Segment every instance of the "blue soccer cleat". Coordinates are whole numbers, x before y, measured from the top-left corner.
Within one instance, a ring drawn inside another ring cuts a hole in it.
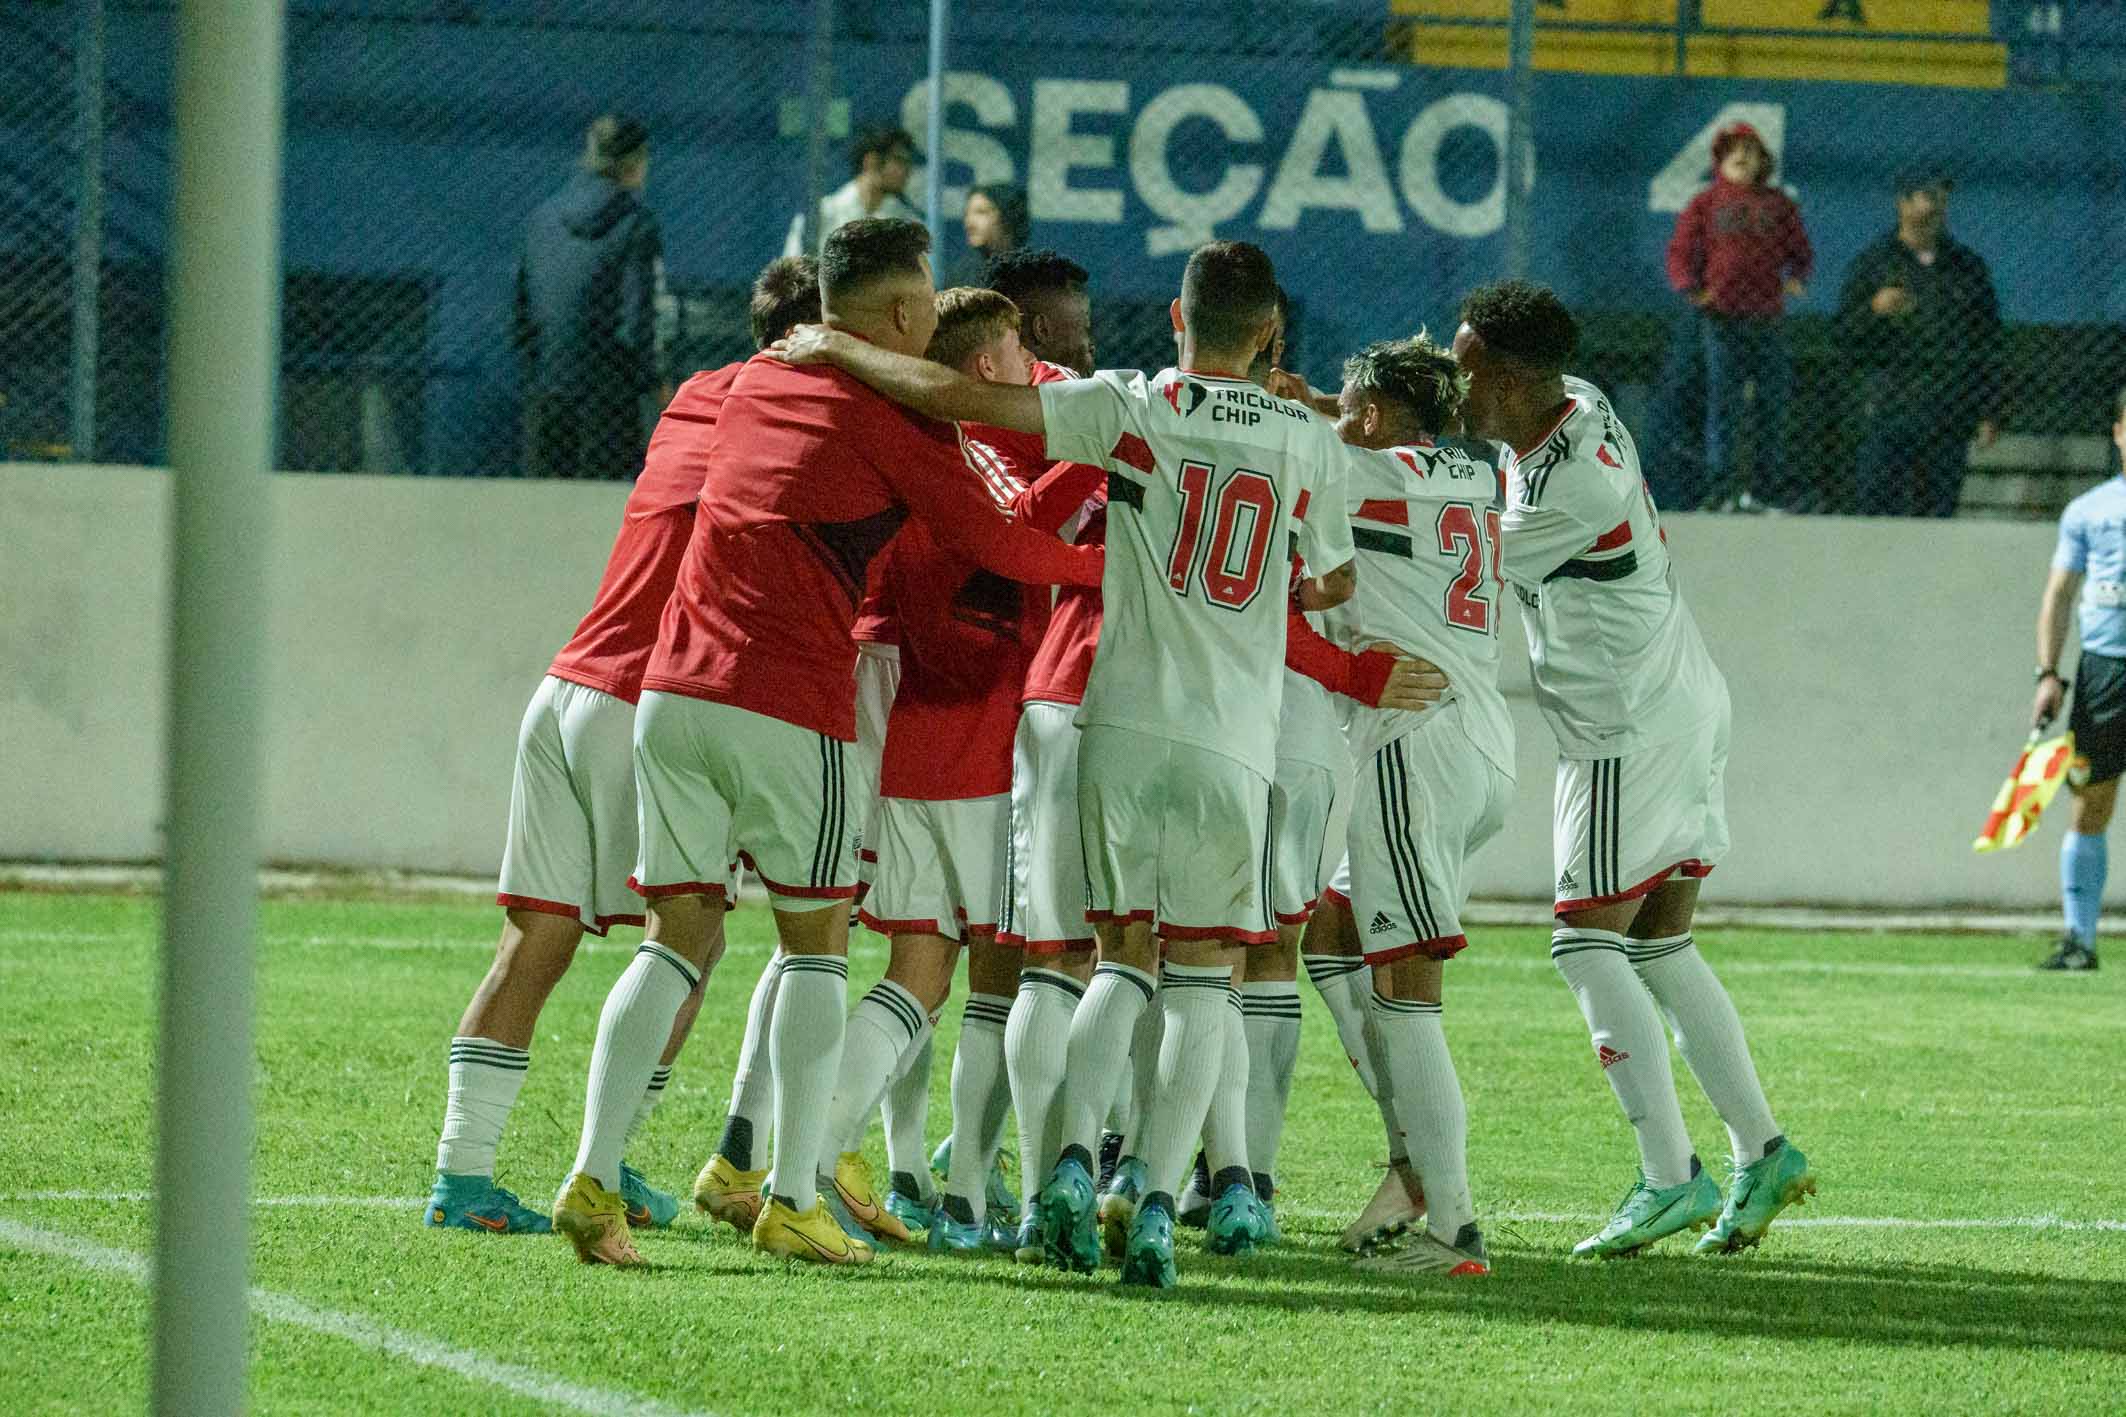
[[[636,1229],[668,1227],[678,1212],[680,1203],[677,1197],[650,1186],[643,1174],[622,1161],[620,1195],[626,1207],[625,1213],[628,1226]]]
[[[502,1234],[551,1234],[552,1226],[549,1216],[523,1206],[515,1194],[496,1185],[491,1176],[438,1173],[424,1215],[425,1225],[437,1228],[456,1228]]]
[[[1121,1268],[1120,1283],[1125,1285],[1172,1289],[1177,1283],[1177,1273],[1173,1257],[1173,1216],[1162,1196],[1161,1201],[1145,1205],[1138,1210],[1130,1228]]]
[[[936,1198],[926,1200],[923,1196],[916,1178],[905,1172],[893,1172],[884,1204],[885,1209],[903,1224],[912,1237],[929,1228]]]
[[[1268,1211],[1250,1183],[1237,1182],[1227,1186],[1210,1208],[1206,1225],[1206,1248],[1211,1254],[1242,1257],[1268,1241],[1272,1223]]]
[[[1098,1216],[1107,1255],[1119,1261],[1125,1252],[1129,1231],[1138,1209],[1148,1192],[1148,1168],[1143,1160],[1134,1156],[1120,1157],[1110,1182],[1099,1200]]]
[[[1016,1262],[1022,1264],[1041,1264],[1045,1258],[1039,1221],[1035,1212],[1030,1207],[1019,1223],[1012,1254]]]
[[[1067,1156],[1058,1162],[1035,1202],[1045,1255],[1056,1267],[1089,1274],[1099,1266],[1100,1248],[1095,1222],[1094,1196],[1091,1173],[1075,1157]]]
[[[988,1248],[988,1226],[971,1219],[963,1221],[953,1215],[946,1199],[941,1198],[928,1221],[927,1247],[931,1253],[977,1254]]]

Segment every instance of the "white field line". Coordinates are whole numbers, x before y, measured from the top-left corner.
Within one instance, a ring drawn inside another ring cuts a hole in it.
[[[584,1385],[517,1364],[508,1363],[416,1333],[381,1324],[358,1314],[316,1307],[287,1294],[254,1286],[248,1291],[253,1312],[266,1319],[347,1341],[358,1347],[508,1391],[519,1396],[594,1417],[682,1417],[681,1410],[633,1394]],[[120,1275],[141,1284],[149,1283],[151,1266],[146,1254],[110,1247],[60,1232],[19,1224],[0,1217],[0,1246],[68,1261],[96,1271]]]
[[[1856,1216],[1787,1216],[1777,1223],[1782,1227],[1853,1229],[1964,1230],[2004,1229],[2126,1232],[2126,1219],[2070,1219],[2054,1216],[1928,1218]],[[293,1194],[253,1197],[252,1204],[265,1207],[302,1208],[362,1208],[420,1210],[420,1197],[366,1195],[362,1196]],[[0,1204],[47,1202],[144,1203],[153,1198],[149,1191],[40,1190],[0,1193]],[[1489,1213],[1493,1220],[1524,1223],[1593,1224],[1608,1217],[1590,1212],[1503,1211]],[[1341,1223],[1349,1218],[1341,1213],[1293,1207],[1280,1213],[1296,1219]]]

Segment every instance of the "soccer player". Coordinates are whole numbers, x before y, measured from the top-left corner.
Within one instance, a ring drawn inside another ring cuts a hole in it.
[[[1327,568],[1302,585],[1305,602],[1321,608],[1349,596],[1352,553],[1336,475],[1343,455],[1328,424],[1252,386],[1242,375],[1273,334],[1277,283],[1267,255],[1248,243],[1211,242],[1191,255],[1171,317],[1183,336],[1183,366],[1154,376],[1110,373],[1028,389],[984,384],[825,331],[803,329],[789,343],[789,358],[829,359],[924,412],[1044,433],[1049,457],[1105,464],[1110,478],[1103,634],[1080,711],[1079,806],[1101,962],[1072,1020],[1061,1156],[1038,1201],[1044,1247],[1057,1262],[1085,1270],[1097,1264],[1091,1148],[1136,1023],[1152,996],[1157,934],[1168,944],[1158,1085],[1142,1130],[1151,1191],[1131,1226],[1123,1282],[1171,1286],[1173,1197],[1225,1058],[1226,1012],[1239,1009],[1232,973],[1244,946],[1275,938],[1268,897],[1267,815],[1283,666],[1286,569],[1294,539],[1304,565]],[[1244,1156],[1214,1159],[1221,1173],[1253,1191]]]
[[[1087,270],[1051,249],[1018,247],[998,256],[989,269],[989,288],[1010,298],[1021,313],[1020,341],[1038,363],[1045,363],[1071,376],[1095,368],[1095,346],[1092,332]]]
[[[2065,510],[2037,624],[2037,685],[2032,722],[2041,728],[2055,719],[2071,686],[2059,673],[2071,606],[2077,603],[2080,647],[2078,681],[2068,722],[2078,755],[2088,760],[2087,781],[2068,780],[2075,793],[2071,826],[2062,841],[2060,868],[2065,931],[2051,955],[2039,967],[2050,971],[2093,971],[2098,968],[2097,933],[2108,867],[2106,833],[2114,810],[2119,777],[2126,768],[2126,480],[2116,476],[2074,499]],[[2126,455],[2126,391],[2117,400],[2111,441]]]
[[[854,649],[850,634],[871,559],[912,511],[941,538],[997,572],[1043,583],[1096,580],[1100,555],[1009,524],[967,477],[956,430],[912,417],[836,372],[756,358],[733,381],[706,471],[696,523],[644,680],[634,739],[641,832],[634,883],[647,903],[646,941],[607,998],[591,1060],[583,1139],[553,1219],[585,1262],[640,1263],[620,1218],[617,1172],[622,1110],[644,1087],[679,1006],[720,954],[727,878],[742,859],[770,893],[783,961],[769,1034],[775,1089],[769,1198],[752,1230],[753,1246],[771,1254],[835,1264],[868,1262],[871,1248],[836,1225],[813,1186],[845,1029],[848,907],[857,892],[846,746],[854,738]],[[926,231],[915,222],[867,218],[830,235],[819,260],[823,318],[846,338],[887,351],[921,352],[937,322]]]
[[[1524,604],[1537,704],[1558,743],[1553,840],[1557,875],[1552,959],[1577,998],[1601,1066],[1637,1135],[1642,1172],[1604,1227],[1575,1246],[1575,1255],[1605,1258],[1634,1253],[1675,1232],[1710,1225],[1698,1253],[1727,1253],[1756,1244],[1779,1212],[1816,1186],[1807,1160],[1774,1123],[1731,1000],[1697,949],[1690,929],[1701,880],[1727,851],[1723,782],[1731,715],[1727,690],[1682,599],[1634,442],[1599,389],[1562,372],[1578,346],[1577,323],[1552,291],[1521,280],[1477,288],[1465,302],[1453,352],[1469,383],[1464,415],[1473,432],[1509,444],[1501,570]],[[1735,1164],[1726,1200],[1693,1151],[1677,1101],[1661,1019],[1664,1015],[1690,1068],[1727,1126]]]
[[[502,1233],[549,1231],[550,1222],[493,1182],[494,1161],[502,1133],[526,1074],[535,1022],[586,930],[603,936],[612,925],[644,923],[627,881],[634,864],[637,823],[631,748],[634,707],[662,614],[687,544],[719,411],[741,364],[697,374],[682,385],[658,423],[593,605],[531,699],[520,728],[507,839],[498,897],[506,915],[495,959],[464,1013],[450,1046],[448,1099],[426,1223]],[[756,344],[765,346],[797,322],[817,320],[820,309],[816,263],[802,256],[772,262],[754,282],[749,315]],[[668,1224],[677,1205],[623,1163],[619,1185],[630,1225]],[[656,1106],[701,997],[688,997],[636,1109],[635,1126]]]

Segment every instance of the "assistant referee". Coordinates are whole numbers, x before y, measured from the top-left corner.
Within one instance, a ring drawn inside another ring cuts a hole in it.
[[[2090,972],[2098,968],[2097,930],[2107,872],[2106,832],[2115,806],[2119,777],[2126,768],[2126,391],[2120,392],[2110,437],[2122,456],[2122,472],[2073,500],[2062,515],[2058,540],[2037,623],[2037,663],[2033,723],[2042,725],[2055,719],[2070,687],[2059,671],[2071,604],[2077,602],[2081,654],[2068,722],[2078,754],[2088,761],[2087,781],[2076,787],[2072,823],[2061,850],[2062,903],[2066,930],[2041,969]]]

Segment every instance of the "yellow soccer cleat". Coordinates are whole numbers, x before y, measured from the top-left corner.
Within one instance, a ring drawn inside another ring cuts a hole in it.
[[[698,1209],[731,1226],[741,1234],[752,1233],[764,1203],[761,1193],[768,1174],[767,1170],[741,1171],[719,1152],[713,1155],[697,1176],[693,1189],[693,1200]]]
[[[586,1173],[574,1173],[557,1198],[552,1213],[553,1229],[569,1239],[582,1263],[634,1267],[645,1263],[630,1239],[625,1203],[619,1193],[607,1190]]]
[[[900,1243],[911,1242],[911,1234],[898,1218],[885,1208],[874,1191],[866,1163],[859,1152],[844,1152],[838,1157],[833,1180],[834,1188],[852,1218],[876,1237]]]
[[[845,1233],[831,1215],[827,1206],[816,1195],[814,1206],[800,1214],[778,1199],[767,1200],[751,1232],[755,1250],[785,1258],[832,1265],[861,1265],[870,1263],[876,1255],[869,1243]]]

